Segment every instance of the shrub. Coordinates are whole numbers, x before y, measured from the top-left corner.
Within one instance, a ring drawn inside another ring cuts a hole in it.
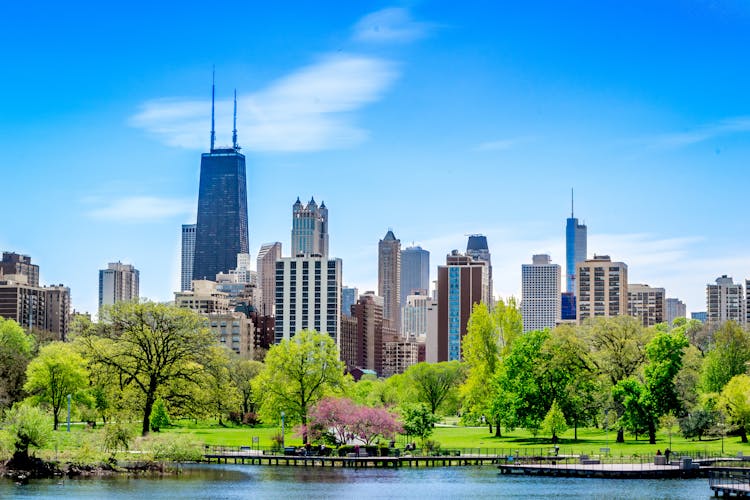
[[[49,417],[38,407],[25,404],[17,404],[7,411],[5,421],[10,437],[13,442],[13,463],[20,465],[28,464],[28,448],[41,448],[50,440],[52,423]]]
[[[113,454],[120,449],[124,450],[128,450],[133,436],[130,428],[126,424],[119,422],[111,422],[105,427],[103,444],[104,450]]]
[[[165,461],[180,462],[201,461],[203,458],[203,451],[200,444],[194,441],[187,436],[180,436],[171,435],[167,436],[162,436],[151,438],[151,450],[154,460]]]
[[[150,418],[150,423],[152,431],[159,432],[161,428],[167,428],[170,424],[169,416],[167,412],[166,407],[162,399],[158,399],[154,404]]]

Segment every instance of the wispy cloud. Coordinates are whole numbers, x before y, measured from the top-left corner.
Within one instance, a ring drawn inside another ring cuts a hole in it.
[[[393,7],[374,12],[365,16],[354,26],[352,37],[355,41],[378,43],[409,42],[424,37],[430,28],[430,24],[413,20],[408,9]]]
[[[98,206],[88,211],[87,215],[94,219],[120,222],[135,223],[156,222],[162,220],[194,213],[196,204],[194,200],[184,199],[163,198],[147,196],[136,196],[119,198],[103,201],[88,200],[89,203],[97,204]]]
[[[509,150],[520,144],[528,142],[532,139],[528,137],[520,137],[516,138],[509,138],[494,140],[483,142],[474,147],[473,151],[479,152],[494,151],[504,151]]]
[[[694,128],[694,129],[681,132],[657,135],[651,138],[646,139],[646,142],[653,147],[667,149],[676,149],[703,142],[721,136],[739,133],[750,132],[750,116],[741,116],[726,119]]]
[[[242,146],[253,151],[278,152],[316,151],[349,147],[365,140],[368,133],[354,124],[354,112],[380,98],[398,75],[397,65],[389,61],[373,57],[343,54],[326,56],[316,63],[293,72],[257,93],[238,95],[238,125]],[[133,126],[144,129],[171,146],[193,149],[205,149],[208,135],[210,100],[201,101],[181,99],[158,99],[143,104],[140,111],[129,120]],[[232,124],[232,100],[221,100],[216,103],[216,123]]]

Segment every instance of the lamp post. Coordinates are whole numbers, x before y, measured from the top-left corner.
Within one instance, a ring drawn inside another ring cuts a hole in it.
[[[605,444],[607,448],[609,448],[608,441],[608,410],[605,410]]]
[[[67,431],[69,434],[71,427],[71,399],[72,395],[68,393],[67,398]]]
[[[282,431],[281,435],[282,439],[281,438],[282,453],[285,446],[285,412],[281,410],[281,422],[282,426],[281,427]]]

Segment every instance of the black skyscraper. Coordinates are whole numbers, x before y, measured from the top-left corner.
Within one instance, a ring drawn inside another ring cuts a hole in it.
[[[193,268],[193,279],[204,279],[215,280],[216,274],[237,268],[237,253],[249,253],[245,156],[240,153],[237,143],[236,124],[236,93],[235,97],[235,124],[233,134],[233,147],[214,149],[215,134],[214,129],[213,92],[212,90],[212,115],[211,152],[202,154],[201,163],[198,209]]]

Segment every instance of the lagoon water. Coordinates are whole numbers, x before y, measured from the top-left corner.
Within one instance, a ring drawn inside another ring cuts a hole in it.
[[[237,465],[187,465],[180,476],[139,478],[119,477],[32,481],[26,485],[17,485],[7,480],[0,480],[0,498],[138,499],[149,500],[170,498],[223,499],[255,498],[262,499],[312,499],[409,498],[423,500],[466,498],[476,499],[508,498],[693,499],[713,498],[706,479],[674,480],[623,480],[535,477],[500,475],[494,466],[472,467],[377,469],[304,468]]]

